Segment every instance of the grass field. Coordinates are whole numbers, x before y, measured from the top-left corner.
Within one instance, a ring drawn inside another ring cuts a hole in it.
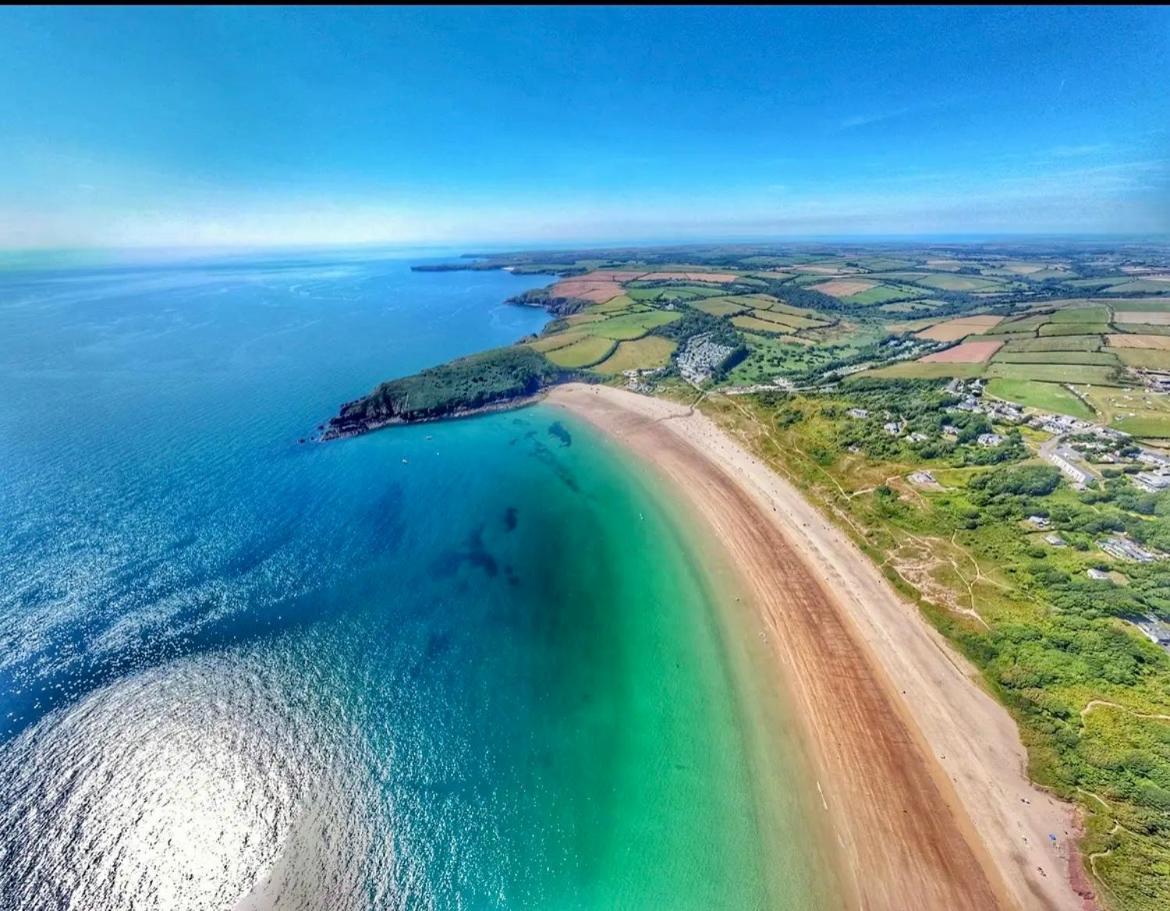
[[[871,288],[847,296],[842,298],[849,303],[865,306],[871,306],[885,304],[894,301],[902,301],[911,300],[927,296],[929,292],[917,288],[887,284],[879,284]]]
[[[1040,314],[1006,319],[996,327],[1000,332],[1015,332],[1028,331],[1035,332],[1041,326],[1051,320],[1051,314]]]
[[[950,274],[924,274],[917,277],[915,282],[919,285],[940,290],[967,292],[1000,290],[1005,286],[1002,282],[992,279],[977,276]]]
[[[1002,351],[993,358],[993,363],[1046,364],[1076,364],[1118,367],[1120,362],[1116,354],[1111,351],[1068,351],[1034,352]]]
[[[625,310],[643,310],[647,309],[645,305],[635,301],[627,295],[623,294],[604,303],[598,304],[589,308],[589,312],[594,313],[613,313]]]
[[[789,334],[796,331],[791,327],[771,321],[762,319],[755,316],[736,316],[731,319],[732,324],[741,329],[751,332],[758,332],[770,334]]]
[[[1170,396],[1151,394],[1142,389],[1093,387],[1082,388],[1078,386],[1077,391],[1087,399],[1109,425],[1139,437],[1170,438]]]
[[[1111,286],[1108,290],[1111,293],[1170,293],[1170,282],[1139,279],[1134,280]]]
[[[827,325],[823,321],[772,309],[768,310],[758,309],[751,311],[750,315],[758,319],[774,323],[794,330],[817,327]]]
[[[1110,299],[1110,304],[1116,314],[1144,311],[1149,312],[1170,312],[1170,298],[1137,298],[1133,299]]]
[[[1063,414],[1091,421],[1096,415],[1081,399],[1064,387],[1055,383],[995,378],[988,383],[987,392],[992,396],[1025,406],[1048,412]]]
[[[1108,367],[1065,364],[1018,364],[994,362],[987,367],[986,375],[990,378],[997,378],[1019,380],[1033,380],[1052,383],[1087,384],[1107,386],[1121,386],[1122,382],[1116,369]]]
[[[1008,343],[1004,349],[1008,351],[1051,351],[1072,350],[1087,351],[1098,350],[1103,344],[1102,337],[1098,335],[1079,335],[1077,336],[1061,336],[1014,340]]]
[[[1001,332],[997,330],[985,333],[981,337],[987,340],[997,340],[1005,342],[1028,341],[1036,338],[1035,334],[1028,332],[1021,332],[1015,333]]]
[[[1111,330],[1107,323],[1075,322],[1048,322],[1039,327],[1039,336],[1046,337],[1069,335],[1073,336],[1093,333],[1105,333]]]
[[[645,286],[635,281],[627,286],[626,295],[637,301],[662,302],[676,300],[695,300],[710,297],[724,296],[722,290],[715,286],[684,284],[661,286]]]
[[[919,379],[965,378],[975,378],[983,376],[987,365],[966,363],[924,363],[920,361],[904,362],[885,367],[858,373],[849,378],[896,378]]]
[[[587,336],[568,345],[546,353],[547,359],[559,366],[567,368],[583,368],[590,367],[603,361],[613,352],[617,345],[612,339],[596,336]]]
[[[1112,349],[1120,360],[1126,366],[1150,370],[1165,370],[1170,371],[1170,350],[1156,349],[1117,348]]]
[[[646,312],[619,315],[587,326],[584,330],[592,335],[615,340],[629,340],[639,338],[647,333],[651,329],[672,322],[682,315],[676,311],[651,310]]]
[[[566,346],[585,337],[585,333],[581,331],[568,331],[546,336],[527,343],[528,347],[541,352],[549,352]]]
[[[1076,307],[1058,310],[1051,315],[1049,322],[1060,323],[1084,322],[1105,324],[1111,320],[1111,311],[1106,307]]]
[[[640,339],[620,342],[612,354],[594,368],[598,373],[616,375],[630,369],[650,369],[666,365],[677,344],[670,339],[654,336],[647,336]]]
[[[751,308],[751,304],[746,299],[718,297],[704,300],[697,300],[691,303],[694,308],[717,317],[730,316],[746,312]]]

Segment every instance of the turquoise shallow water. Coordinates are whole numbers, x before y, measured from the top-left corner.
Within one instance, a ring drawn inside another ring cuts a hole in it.
[[[809,908],[827,903],[820,849],[804,827],[803,782],[785,748],[783,718],[761,707],[750,652],[722,615],[697,552],[656,483],[581,424],[546,406],[486,418],[399,429],[323,446],[296,442],[340,403],[387,377],[536,331],[545,315],[500,304],[507,295],[545,282],[497,273],[411,273],[402,259],[323,257],[0,275],[0,873],[0,908]]]

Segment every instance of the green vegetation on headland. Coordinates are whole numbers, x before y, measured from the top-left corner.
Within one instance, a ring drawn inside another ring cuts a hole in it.
[[[1087,824],[1082,853],[1103,905],[1115,911],[1158,911],[1170,906],[1170,648],[1150,640],[1169,633],[1170,561],[1170,459],[1125,433],[1156,440],[1170,437],[1170,251],[1159,245],[1008,244],[1004,245],[718,245],[479,255],[420,270],[497,269],[550,275],[550,286],[513,297],[512,303],[543,307],[555,317],[536,338],[387,383],[331,421],[324,437],[348,435],[392,423],[462,414],[526,399],[551,383],[581,378],[696,399],[839,523],[972,662],[1019,723],[1034,780],[1082,807]],[[1076,426],[1030,415],[1025,408],[1093,423]],[[1079,462],[1064,479],[1063,456]]]
[[[540,353],[524,347],[511,347],[485,352],[456,360],[410,376],[382,383],[371,394],[342,406],[338,415],[328,421],[322,434],[323,440],[352,436],[392,424],[422,421],[458,416],[534,395],[547,386],[570,379],[574,374],[552,364]]]

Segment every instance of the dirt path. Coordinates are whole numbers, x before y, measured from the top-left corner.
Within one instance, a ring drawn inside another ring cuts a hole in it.
[[[974,672],[922,618],[917,608],[900,599],[874,565],[785,482],[704,417],[676,404],[605,387],[570,385],[553,390],[548,401],[573,411],[637,453],[673,484],[731,556],[754,600],[755,623],[774,648],[792,700],[805,726],[831,825],[841,848],[842,869],[850,871],[857,908],[980,911],[998,908],[1080,909],[1086,906],[1071,884],[1070,869],[1077,868],[1070,809],[1029,785],[1024,772],[1025,755],[1011,717],[973,681]]]

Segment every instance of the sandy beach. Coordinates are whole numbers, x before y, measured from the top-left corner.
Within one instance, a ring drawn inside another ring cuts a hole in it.
[[[1091,909],[1072,884],[1079,871],[1071,808],[1032,786],[1025,774],[1026,755],[1011,717],[976,683],[976,672],[890,585],[871,561],[784,481],[703,415],[673,403],[606,387],[573,384],[553,390],[548,402],[569,409],[630,449],[669,481],[740,573],[754,615],[747,618],[773,648],[786,693],[803,725],[828,823],[837,841],[851,906],[867,909]]]

